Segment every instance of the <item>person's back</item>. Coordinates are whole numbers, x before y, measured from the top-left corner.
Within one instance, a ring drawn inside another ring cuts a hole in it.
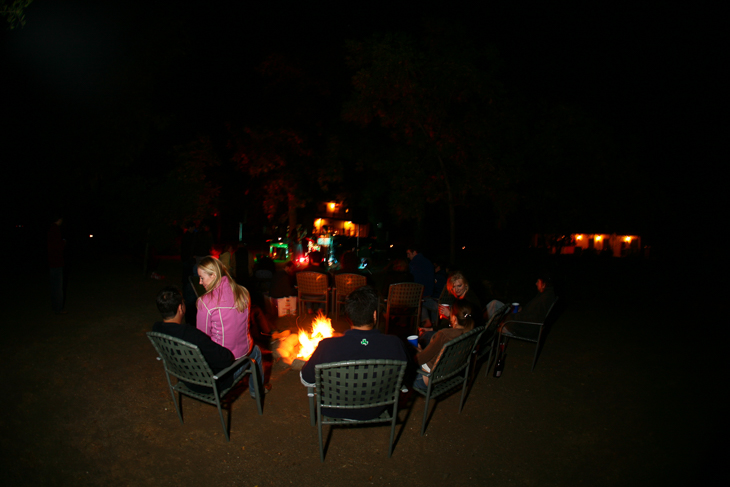
[[[230,350],[212,341],[210,337],[198,329],[184,323],[185,305],[181,291],[175,287],[167,287],[158,294],[157,305],[164,321],[154,323],[152,331],[165,334],[182,340],[197,346],[213,372],[216,373],[230,366],[235,360]],[[212,391],[209,387],[186,383],[187,387],[194,391],[202,393],[208,393]],[[221,389],[230,387],[234,379],[234,374],[229,374],[220,384]]]
[[[370,286],[365,286],[354,291],[348,295],[345,305],[345,309],[352,322],[352,328],[340,337],[335,337],[322,340],[315,351],[299,373],[303,384],[312,387],[316,384],[315,366],[324,363],[331,363],[349,360],[376,359],[407,360],[406,352],[400,339],[391,335],[385,335],[373,328],[377,317],[378,295]],[[353,410],[323,409],[323,414],[328,416],[355,419],[369,419],[379,416],[385,407],[376,407]]]
[[[463,334],[473,329],[475,325],[475,316],[472,311],[470,303],[463,301],[455,302],[449,318],[450,324],[449,328],[442,329],[435,333],[426,344],[419,339],[419,351],[415,358],[416,363],[424,370],[428,373],[432,371],[440,358],[443,347],[449,342],[457,338]],[[428,385],[428,380],[420,374],[416,379],[414,386],[422,388]]]

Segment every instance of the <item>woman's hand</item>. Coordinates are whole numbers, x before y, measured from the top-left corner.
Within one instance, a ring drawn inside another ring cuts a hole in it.
[[[439,312],[440,318],[450,318],[451,315],[450,310],[450,306],[446,305],[439,305]]]

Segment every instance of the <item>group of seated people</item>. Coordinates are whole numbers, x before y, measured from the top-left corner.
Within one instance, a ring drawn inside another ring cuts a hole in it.
[[[308,386],[315,386],[315,365],[346,360],[373,359],[389,359],[407,361],[412,357],[412,365],[420,367],[428,373],[434,368],[444,345],[477,326],[481,326],[504,305],[498,301],[491,301],[484,310],[464,275],[458,271],[449,276],[446,284],[450,297],[439,308],[439,317],[432,329],[422,332],[416,352],[407,354],[406,344],[396,336],[383,334],[376,329],[379,306],[379,295],[372,286],[364,286],[348,294],[344,307],[352,327],[341,336],[324,339],[301,370],[301,382]],[[236,359],[248,355],[254,360],[260,381],[264,380],[261,351],[252,339],[249,325],[250,305],[250,293],[232,279],[225,265],[213,257],[205,257],[197,266],[198,279],[205,291],[196,302],[196,327],[184,323],[186,307],[181,290],[173,286],[163,289],[157,297],[157,305],[163,320],[154,324],[153,331],[163,333],[197,345],[214,373],[229,367]],[[556,296],[548,278],[543,275],[536,282],[538,295],[510,317],[510,321],[542,322]],[[325,411],[324,415],[354,419],[369,419],[379,416],[383,408]],[[244,372],[251,362],[246,362],[225,380],[223,387],[228,386]],[[424,389],[428,384],[428,378],[418,374],[412,383],[415,388]],[[512,332],[519,333],[520,323],[507,323],[490,332],[498,333],[502,326],[508,326]],[[211,392],[200,386],[188,383],[188,387],[199,392]],[[251,379],[249,386],[251,396],[255,397],[254,383]],[[260,383],[265,393],[271,388],[270,384]]]

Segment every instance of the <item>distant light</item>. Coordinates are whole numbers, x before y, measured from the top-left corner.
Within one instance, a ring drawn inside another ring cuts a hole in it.
[[[393,244],[392,245],[391,243],[390,248],[393,248]]]
[[[596,241],[600,241],[602,240],[602,236],[601,235],[597,235],[595,238]]]
[[[278,240],[281,241],[281,237],[278,237]]]
[[[90,233],[89,238],[93,238],[93,234],[91,234]]]
[[[626,236],[624,239],[625,242],[629,243],[631,242],[631,238],[630,236]]]
[[[345,212],[348,213],[349,211],[349,209],[346,209]]]
[[[580,235],[577,235],[576,239],[578,240],[582,240],[583,236],[579,234]]]
[[[463,245],[462,250],[465,250],[465,246],[464,247]]]

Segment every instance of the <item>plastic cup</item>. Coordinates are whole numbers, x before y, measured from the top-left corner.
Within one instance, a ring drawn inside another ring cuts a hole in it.
[[[407,337],[408,342],[415,347],[417,347],[418,343],[418,335],[411,335]]]
[[[444,308],[448,310],[450,309],[450,305],[448,304],[440,304],[439,307],[439,318],[445,318],[446,316],[442,311],[441,307],[442,308]]]
[[[518,303],[512,303],[513,308],[512,311],[513,313],[517,313],[519,310],[520,304]]]

